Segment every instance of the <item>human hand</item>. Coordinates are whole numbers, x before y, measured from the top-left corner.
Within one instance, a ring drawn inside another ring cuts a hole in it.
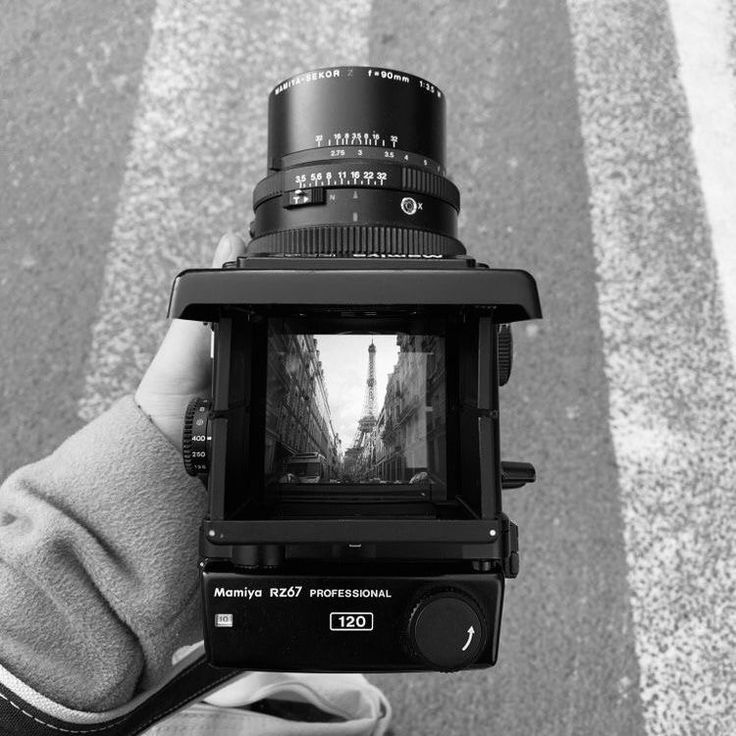
[[[209,325],[194,321],[174,319],[159,349],[143,377],[135,395],[135,400],[139,407],[178,450],[182,450],[182,431],[186,407],[193,397],[207,394],[210,389],[211,370],[210,349],[211,330]],[[245,253],[245,240],[233,233],[227,233],[220,240],[213,259],[212,268],[219,268],[224,262],[232,260]]]

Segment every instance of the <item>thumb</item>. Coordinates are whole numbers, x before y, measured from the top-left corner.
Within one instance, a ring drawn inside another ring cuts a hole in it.
[[[174,319],[159,349],[142,381],[141,388],[164,392],[193,392],[208,384],[210,328],[200,322],[190,320]],[[224,235],[219,241],[212,263],[212,268],[219,268],[223,263],[233,260],[245,253],[245,241],[237,234],[231,232]]]
[[[180,449],[182,422],[187,403],[192,396],[207,390],[210,382],[210,328],[197,321],[174,319],[157,353],[154,357],[139,386],[135,396],[136,402],[174,446]],[[221,238],[212,261],[213,268],[219,268],[225,262],[234,260],[245,253],[245,241],[236,233],[228,233]]]
[[[174,319],[154,362],[176,369],[184,368],[184,373],[192,377],[196,383],[197,378],[206,379],[202,372],[208,367],[210,331],[209,327],[199,322],[188,320]],[[245,241],[236,233],[228,232],[220,239],[212,261],[212,268],[219,268],[226,262],[234,260],[245,253]]]

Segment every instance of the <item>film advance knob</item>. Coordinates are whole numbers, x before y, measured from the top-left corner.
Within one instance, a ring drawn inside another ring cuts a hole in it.
[[[486,637],[486,624],[480,608],[470,596],[457,589],[447,589],[426,596],[420,599],[413,608],[410,615],[408,633],[410,646],[415,656],[423,662],[443,671],[456,670],[473,663],[484,649]]]
[[[188,474],[194,476],[200,476],[208,474],[208,453],[210,436],[209,419],[210,401],[196,396],[189,403],[186,410],[182,440],[182,451],[185,469]]]

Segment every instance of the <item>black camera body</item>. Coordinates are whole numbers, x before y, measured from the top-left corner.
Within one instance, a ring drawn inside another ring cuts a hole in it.
[[[219,270],[185,270],[174,282],[168,314],[213,325],[212,396],[194,400],[188,408],[184,433],[185,466],[207,483],[209,508],[202,525],[201,568],[206,652],[211,665],[286,671],[373,671],[452,670],[493,665],[496,661],[505,578],[518,574],[517,528],[502,511],[502,491],[535,480],[531,464],[502,462],[499,452],[499,390],[511,370],[511,322],[541,317],[535,281],[525,271],[491,269],[469,258],[454,234],[460,195],[444,174],[444,96],[434,85],[408,74],[364,67],[340,67],[297,76],[274,88],[270,106],[269,175],[254,190],[255,219],[247,254]]]

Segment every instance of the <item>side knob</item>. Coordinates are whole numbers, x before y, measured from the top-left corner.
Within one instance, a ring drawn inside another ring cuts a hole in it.
[[[460,669],[475,662],[486,646],[487,626],[485,618],[480,607],[474,599],[463,591],[452,588],[429,593],[418,600],[412,608],[409,615],[407,632],[410,651],[416,660],[435,669],[449,671]]]
[[[210,400],[196,397],[189,402],[185,414],[182,442],[184,466],[188,474],[192,476],[206,475],[209,469],[208,460],[210,438],[209,413],[211,406]]]
[[[498,328],[498,366],[499,386],[503,386],[508,382],[512,368],[513,350],[513,340],[510,325],[506,324],[501,324]]]

